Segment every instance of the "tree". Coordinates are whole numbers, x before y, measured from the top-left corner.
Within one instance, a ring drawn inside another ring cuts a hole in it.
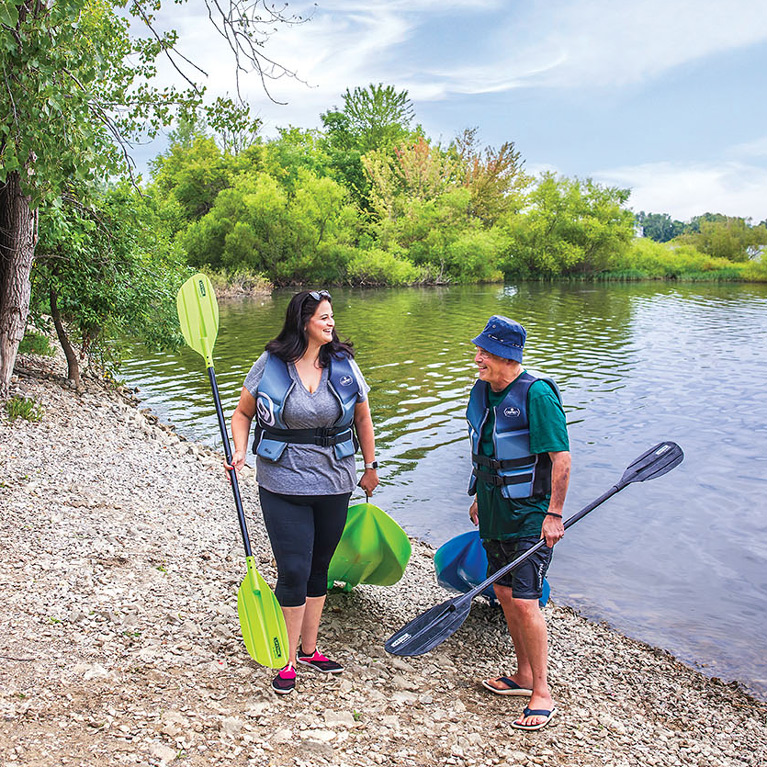
[[[406,90],[397,92],[393,86],[384,86],[380,83],[376,85],[371,84],[365,88],[357,87],[352,91],[346,90],[342,97],[345,105],[342,110],[335,109],[323,114],[321,118],[333,144],[345,149],[355,149],[364,154],[369,151],[391,149],[409,137],[410,133],[410,124],[414,116],[414,109]]]
[[[158,34],[153,25],[161,0],[5,0],[0,8],[0,396],[5,398],[29,309],[30,275],[38,239],[39,206],[59,198],[72,183],[90,189],[94,181],[125,172],[130,167],[129,142],[139,134],[152,135],[180,112],[190,113],[202,102],[203,90],[191,78],[190,62],[176,52],[176,33]],[[253,65],[265,85],[266,79],[288,73],[262,54],[264,24],[293,21],[263,2],[205,0],[211,19],[228,41],[235,56],[238,78],[247,61]],[[184,90],[152,88],[158,56],[167,56],[189,84]],[[143,26],[145,37],[131,33],[131,20]]]
[[[369,206],[369,186],[362,162],[363,155],[375,151],[390,154],[398,145],[409,142],[419,131],[412,131],[410,126],[414,116],[414,109],[406,90],[397,92],[393,86],[384,86],[380,84],[358,87],[351,91],[347,88],[343,96],[344,105],[342,110],[336,107],[321,115],[327,143],[327,151],[334,173],[350,190],[359,204],[366,210]]]
[[[760,226],[751,226],[746,219],[719,215],[707,214],[694,220],[697,230],[685,235],[681,239],[691,244],[704,253],[711,256],[737,262],[746,261],[756,256],[767,243],[767,228]]]
[[[528,197],[524,211],[507,217],[503,223],[508,232],[510,245],[503,268],[509,274],[554,276],[564,274],[599,272],[608,267],[612,258],[629,244],[633,236],[633,214],[623,208],[630,194],[628,190],[601,186],[588,179],[584,181],[559,177],[552,173],[544,173]]]
[[[295,182],[287,189],[268,173],[242,174],[233,186],[219,193],[211,211],[198,221],[191,224],[181,239],[193,265],[233,270],[244,269],[261,273],[279,285],[305,281],[341,282],[344,275],[345,262],[357,221],[355,209],[348,204],[346,190],[331,178],[318,176],[306,169],[299,169]]]
[[[125,182],[105,191],[94,190],[82,195],[74,187],[59,199],[41,205],[40,241],[32,275],[33,311],[50,315],[68,364],[68,377],[79,390],[81,385],[80,362],[87,357],[98,357],[106,366],[120,359],[113,347],[116,338],[130,334],[155,347],[171,345],[178,337],[174,295],[190,271],[151,212],[147,199]],[[81,203],[80,198],[91,200],[87,206]]]
[[[642,235],[657,242],[667,242],[682,234],[685,230],[685,226],[683,222],[672,219],[669,214],[650,213],[646,214],[642,210],[636,217],[636,223],[642,230]]]
[[[529,185],[531,178],[522,172],[521,154],[514,148],[513,142],[505,142],[498,150],[487,146],[483,153],[477,145],[477,128],[466,129],[456,140],[454,148],[463,166],[465,175],[464,184],[472,193],[472,212],[486,223],[492,225],[503,214],[518,206],[524,189]]]

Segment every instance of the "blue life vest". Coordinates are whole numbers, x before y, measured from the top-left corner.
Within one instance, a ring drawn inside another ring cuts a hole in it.
[[[333,426],[310,429],[288,429],[283,418],[285,401],[295,385],[285,362],[272,354],[268,354],[267,362],[257,389],[256,404],[256,422],[254,432],[253,452],[262,458],[272,461],[278,461],[288,443],[333,446],[336,458],[340,459],[353,455],[356,450],[356,440],[353,428],[355,408],[360,390],[360,385],[348,358],[331,358],[328,374],[328,385],[341,407],[341,415]]]
[[[477,381],[471,391],[466,415],[471,439],[473,470],[468,492],[472,496],[475,492],[478,479],[501,487],[503,496],[510,499],[520,499],[549,494],[551,490],[551,459],[547,453],[531,454],[529,438],[528,393],[531,385],[538,380],[544,380],[554,391],[561,403],[561,395],[555,382],[551,379],[524,371],[515,381],[504,399],[494,408],[495,422],[493,433],[494,453],[492,457],[480,455],[480,443],[482,428],[489,415],[488,382]]]

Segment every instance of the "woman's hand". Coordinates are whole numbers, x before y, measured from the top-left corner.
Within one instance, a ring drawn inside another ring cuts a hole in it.
[[[227,480],[231,482],[231,478],[230,473],[233,468],[238,476],[246,461],[246,456],[245,451],[237,450],[233,453],[231,466],[224,459],[224,467],[226,471]]]
[[[364,490],[366,496],[370,496],[378,485],[379,481],[378,475],[376,469],[365,469],[362,477],[358,485]]]

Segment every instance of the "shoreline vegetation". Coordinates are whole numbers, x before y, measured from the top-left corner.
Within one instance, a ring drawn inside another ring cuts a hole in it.
[[[341,103],[320,114],[321,128],[283,127],[267,138],[247,107],[222,102],[214,118],[200,107],[174,123],[166,149],[150,162],[146,179],[113,171],[103,184],[87,175],[44,185],[25,221],[39,221],[37,243],[15,253],[1,276],[9,284],[30,286],[29,306],[8,313],[6,327],[21,324],[0,347],[0,392],[6,391],[21,327],[49,318],[68,360],[68,376],[79,387],[78,348],[106,367],[120,362],[114,339],[129,337],[159,351],[180,343],[174,300],[179,286],[197,270],[209,274],[220,297],[262,296],[274,287],[338,285],[360,287],[435,286],[512,281],[629,281],[648,280],[767,282],[767,222],[709,212],[679,223],[666,214],[635,212],[629,207],[631,190],[546,172],[533,177],[511,139],[498,147],[480,145],[478,127],[463,128],[449,143],[429,137],[417,122],[409,94],[390,85],[372,84],[345,90]]]
[[[36,418],[0,416],[0,558],[4,591],[0,617],[6,629],[0,639],[0,761],[7,767],[110,764],[191,765],[195,767],[374,766],[421,767],[428,764],[462,767],[549,765],[557,767],[654,765],[688,767],[760,767],[767,762],[767,704],[750,696],[740,685],[707,677],[669,655],[553,602],[545,608],[550,631],[551,683],[559,711],[549,728],[525,734],[508,726],[525,702],[488,693],[478,681],[513,669],[512,648],[499,611],[479,600],[462,629],[426,656],[404,659],[385,654],[383,641],[416,614],[446,598],[434,579],[431,548],[416,540],[404,578],[392,588],[358,587],[349,593],[331,593],[321,631],[324,650],[343,661],[347,672],[331,680],[300,671],[296,695],[278,699],[268,688],[273,672],[251,662],[242,644],[236,612],[236,590],[246,571],[231,496],[221,469],[221,456],[176,434],[125,392],[85,375],[80,393],[65,385],[65,361],[59,356],[22,355],[12,385],[13,396],[37,403]],[[276,577],[251,472],[241,484],[257,566],[270,584]]]

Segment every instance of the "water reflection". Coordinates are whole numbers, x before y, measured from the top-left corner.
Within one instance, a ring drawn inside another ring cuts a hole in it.
[[[659,645],[721,677],[742,679],[767,699],[764,658],[767,647],[767,519],[760,502],[767,488],[767,404],[762,371],[767,345],[767,287],[700,285],[522,285],[368,291],[334,289],[334,309],[340,336],[352,338],[369,385],[383,482],[375,500],[410,532],[437,545],[469,527],[466,486],[470,470],[464,416],[465,403],[474,378],[472,339],[493,312],[512,316],[528,328],[527,366],[553,375],[563,392],[574,454],[574,473],[566,511],[572,513],[608,489],[636,456],[658,441],[672,438],[684,447],[687,461],[672,474],[654,483],[628,488],[570,531],[558,550],[550,576],[554,597],[648,642]],[[217,427],[200,358],[188,349],[173,357],[138,352],[124,368],[125,379],[141,387],[145,403],[185,433],[208,444],[218,444]],[[290,293],[278,293],[268,299],[223,304],[214,360],[226,412],[234,409],[245,374],[266,343],[278,333]]]

